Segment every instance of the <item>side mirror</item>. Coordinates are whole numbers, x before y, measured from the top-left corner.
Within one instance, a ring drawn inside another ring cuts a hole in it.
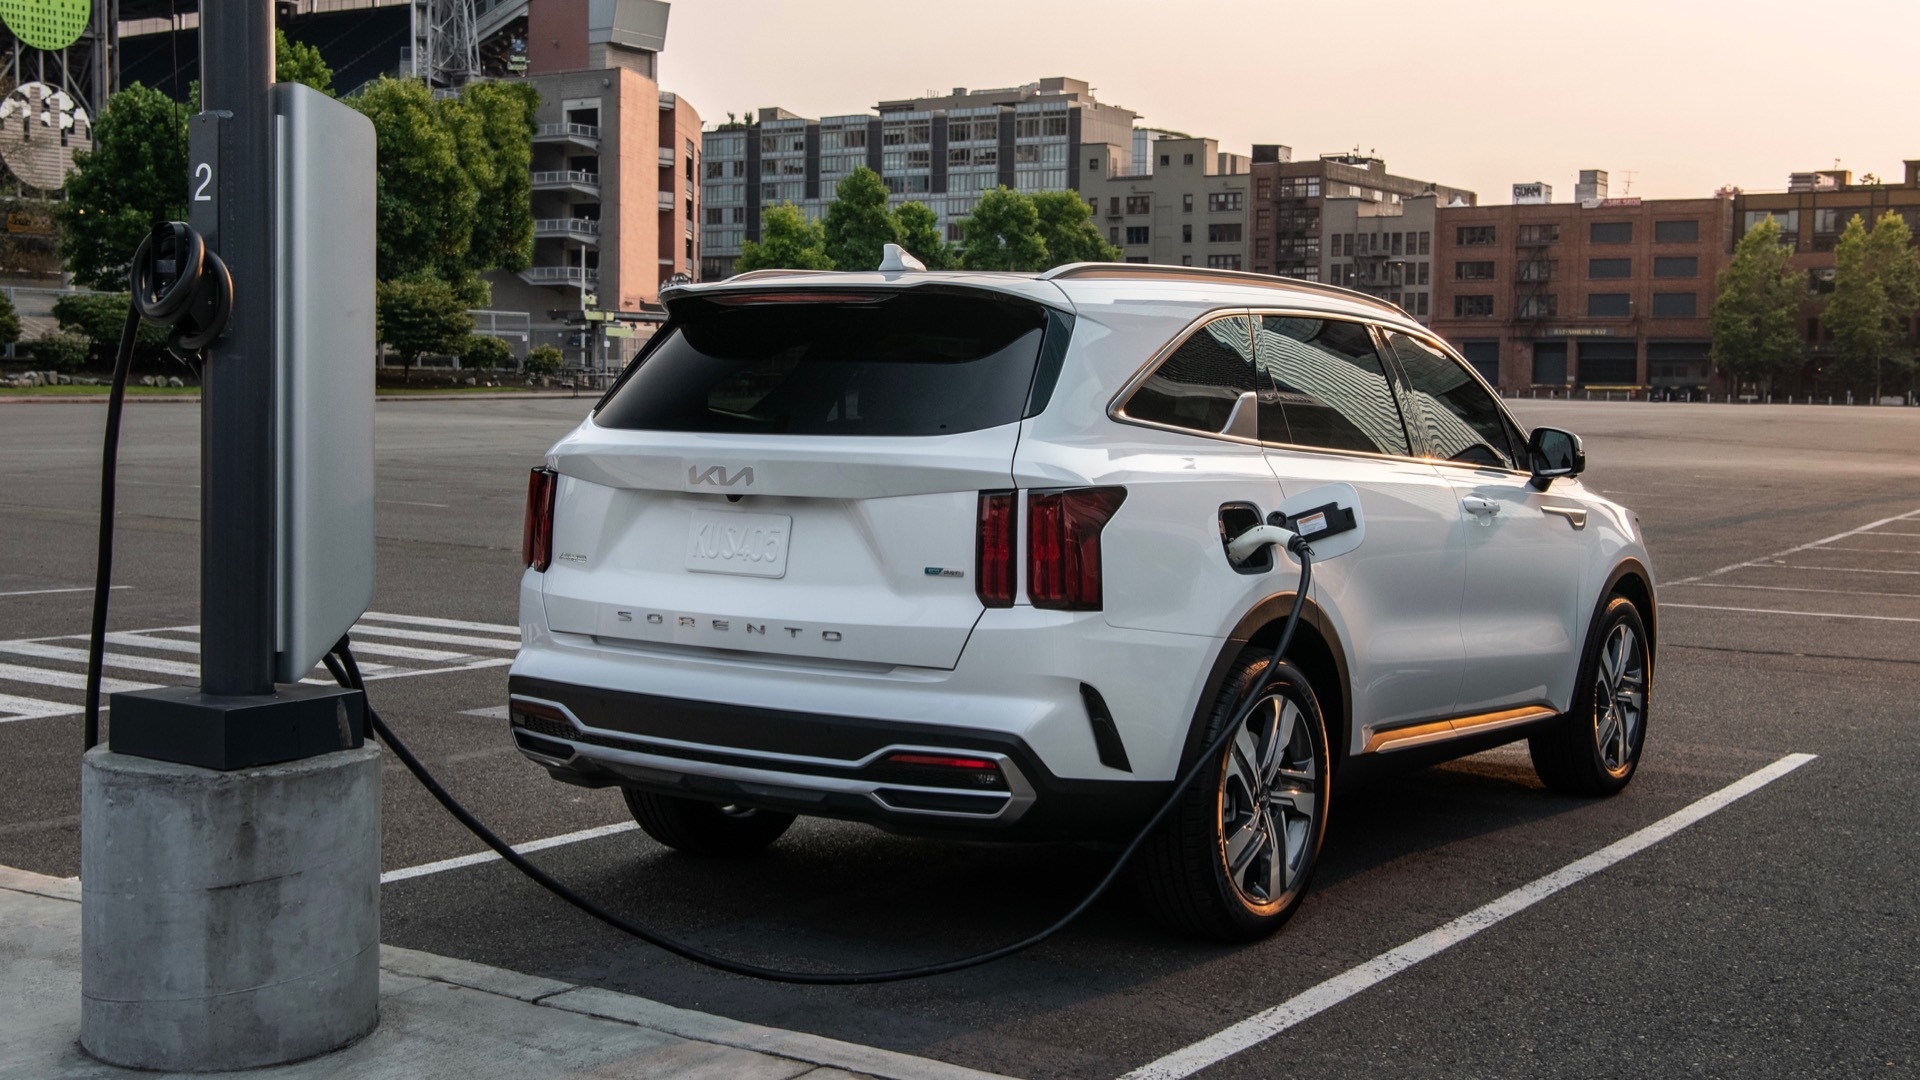
[[[1540,491],[1545,491],[1555,477],[1574,476],[1584,471],[1586,460],[1581,440],[1577,435],[1561,429],[1541,427],[1532,430],[1528,442],[1529,467],[1532,474],[1531,486]]]

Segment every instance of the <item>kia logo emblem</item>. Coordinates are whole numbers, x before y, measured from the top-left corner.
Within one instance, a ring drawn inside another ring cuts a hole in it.
[[[715,465],[702,469],[695,467],[688,467],[688,483],[690,487],[703,485],[725,487],[744,486],[752,486],[754,482],[754,470],[750,467],[743,467],[729,477],[723,466]]]

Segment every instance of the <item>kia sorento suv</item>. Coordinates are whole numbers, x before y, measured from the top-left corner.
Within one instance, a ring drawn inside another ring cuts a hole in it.
[[[1320,850],[1333,788],[1382,768],[1435,762],[1524,738],[1550,790],[1601,796],[1628,784],[1643,750],[1656,630],[1654,578],[1635,516],[1580,484],[1584,453],[1571,433],[1519,427],[1471,366],[1394,305],[1319,283],[1177,267],[1079,263],[1038,274],[761,272],[666,292],[669,320],[589,415],[530,476],[520,607],[524,641],[510,675],[511,734],[522,753],[568,784],[620,787],[638,823],[659,842],[691,853],[744,853],[770,844],[801,814],[869,822],[894,831],[972,839],[1126,841],[1243,710],[1294,599],[1299,564],[1278,545],[1236,565],[1226,546],[1245,531],[1323,503],[1353,520],[1320,557],[1286,661],[1236,733],[1141,850],[1133,868],[1148,908],[1175,929],[1232,940],[1272,931],[1299,904]]]

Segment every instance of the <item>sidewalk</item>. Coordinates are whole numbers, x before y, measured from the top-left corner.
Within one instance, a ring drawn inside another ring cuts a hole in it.
[[[340,1077],[368,1080],[456,1077],[462,1080],[581,1077],[704,1077],[749,1080],[843,1080],[862,1076],[904,1080],[990,1080],[992,1075],[940,1062],[811,1035],[752,1025],[605,990],[573,985],[411,950],[382,947],[381,1025],[370,1037],[341,1051],[294,1065],[219,1075],[310,1080]],[[0,867],[0,1076],[69,1080],[176,1076],[119,1069],[89,1059],[77,1047],[80,1018],[80,882]]]

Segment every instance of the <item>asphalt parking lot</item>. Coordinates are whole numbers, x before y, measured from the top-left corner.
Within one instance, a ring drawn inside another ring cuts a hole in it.
[[[1920,409],[1515,401],[1521,421],[1568,427],[1586,437],[1590,484],[1640,513],[1661,583],[1660,643],[1646,756],[1634,785],[1597,803],[1546,795],[1518,746],[1415,773],[1336,800],[1316,890],[1282,934],[1233,949],[1164,936],[1124,890],[1104,899],[1078,926],[1023,956],[955,976],[872,988],[794,988],[712,973],[628,940],[553,900],[483,850],[392,763],[386,775],[384,937],[389,943],[642,995],[681,1006],[1023,1076],[1325,1076],[1912,1075],[1920,1071],[1920,826],[1916,828],[1920,654]],[[375,704],[461,799],[514,843],[562,837],[534,858],[619,911],[745,960],[788,966],[896,967],[966,953],[1043,927],[1093,884],[1112,856],[1080,847],[1010,848],[901,839],[868,827],[805,819],[763,857],[717,865],[667,853],[633,829],[618,795],[555,785],[511,748],[499,715],[514,638],[520,509],[527,465],[585,411],[586,400],[381,402],[378,413],[380,571],[374,607],[359,635]],[[79,679],[91,584],[99,406],[0,403],[0,865],[65,876],[78,871]],[[111,677],[128,684],[192,681],[197,590],[197,406],[130,406],[123,449]]]

